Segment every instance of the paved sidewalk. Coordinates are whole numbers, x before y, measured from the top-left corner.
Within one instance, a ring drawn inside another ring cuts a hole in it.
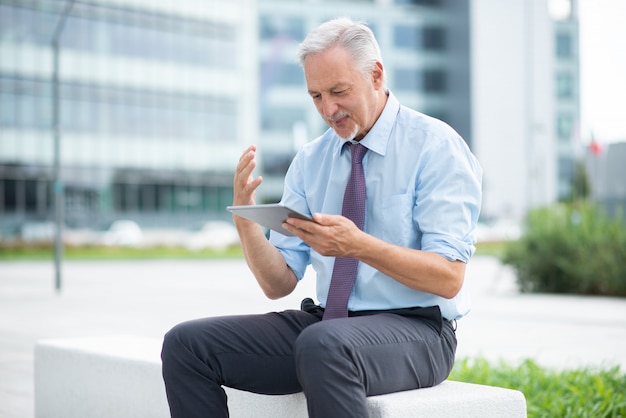
[[[315,296],[313,278],[310,272],[293,295],[277,301],[266,300],[242,260],[206,261],[165,261],[84,262],[65,262],[63,268],[63,291],[58,295],[54,290],[53,262],[0,262],[0,418],[34,418],[33,346],[38,339],[47,338],[93,336],[127,334],[159,338],[176,323],[192,318],[228,314],[264,312],[298,307],[302,297]],[[474,356],[515,361],[530,357],[549,367],[603,366],[619,364],[626,372],[626,299],[518,294],[512,272],[490,257],[475,257],[468,267],[466,279],[472,295],[473,309],[469,316],[458,322],[459,357]]]

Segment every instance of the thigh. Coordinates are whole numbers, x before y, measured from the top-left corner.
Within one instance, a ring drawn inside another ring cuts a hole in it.
[[[296,339],[303,329],[320,320],[311,315],[300,311],[291,310],[283,312],[258,315],[246,315],[206,318],[187,322],[177,325],[172,331],[194,355],[211,368],[217,382],[221,385],[258,393],[273,394],[292,393],[302,391],[295,372],[293,348]]]
[[[385,313],[375,315],[328,321],[324,321],[309,328],[303,333],[298,341],[298,348],[302,344],[319,351],[320,356],[328,356],[327,361],[335,367],[340,366],[355,374],[354,378],[360,380],[367,396],[433,386],[445,380],[449,374],[453,365],[456,346],[456,338],[450,324],[446,323],[440,332],[418,317],[403,316]],[[306,368],[313,368],[310,363]]]

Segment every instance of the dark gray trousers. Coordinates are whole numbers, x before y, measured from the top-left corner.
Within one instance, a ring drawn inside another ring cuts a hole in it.
[[[433,386],[447,379],[454,362],[456,339],[452,325],[441,318],[438,307],[390,311],[379,313],[353,313],[350,318],[321,321],[321,310],[305,300],[302,311],[291,310],[277,313],[207,318],[180,323],[166,334],[162,350],[163,374],[171,416],[175,418],[215,418],[228,417],[226,396],[222,386],[263,394],[284,394],[305,391],[309,417],[367,418],[366,396]]]

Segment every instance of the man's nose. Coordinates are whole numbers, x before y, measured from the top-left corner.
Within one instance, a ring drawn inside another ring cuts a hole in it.
[[[322,99],[321,107],[322,113],[324,117],[328,118],[334,115],[338,110],[339,109],[337,104],[335,100],[331,97],[327,97]]]

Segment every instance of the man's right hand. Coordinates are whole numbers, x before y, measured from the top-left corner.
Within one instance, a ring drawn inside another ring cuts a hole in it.
[[[297,284],[297,280],[293,272],[287,265],[282,255],[267,239],[262,228],[254,222],[233,214],[233,219],[239,234],[242,247],[246,261],[266,296],[272,299],[276,299],[290,294]],[[263,181],[262,177],[253,177],[252,173],[256,165],[256,146],[251,144],[240,157],[234,176],[233,193],[233,205],[256,205],[255,191]]]
[[[255,178],[251,175],[256,165],[256,145],[252,145],[247,148],[241,156],[237,165],[234,177],[233,190],[234,196],[233,201],[233,205],[254,205],[256,202],[256,196],[255,192],[264,179],[260,176]]]

